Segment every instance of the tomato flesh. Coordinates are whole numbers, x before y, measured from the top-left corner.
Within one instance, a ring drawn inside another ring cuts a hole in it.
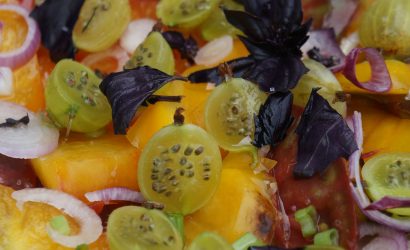
[[[282,223],[277,223],[274,245],[291,248],[302,247],[312,242],[312,239],[304,239],[302,235],[300,226],[294,219],[293,215],[296,211],[309,205],[313,205],[318,212],[320,219],[319,223],[326,223],[331,228],[335,228],[339,231],[340,239],[340,245],[347,249],[354,249],[357,244],[357,220],[355,210],[355,204],[350,192],[348,175],[345,161],[341,159],[336,161],[323,173],[308,179],[295,179],[293,175],[293,167],[295,166],[297,157],[297,135],[289,132],[289,136],[277,147],[270,154],[270,158],[279,161],[272,173],[276,178],[278,186],[278,192],[282,200],[286,212],[290,219],[291,230],[289,239],[286,239]]]

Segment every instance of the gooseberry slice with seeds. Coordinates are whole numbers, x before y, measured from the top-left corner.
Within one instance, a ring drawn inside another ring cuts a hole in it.
[[[197,236],[192,242],[188,249],[189,250],[216,250],[214,249],[223,250],[233,250],[234,248],[223,238],[219,235],[215,233],[211,232],[204,232]]]
[[[222,161],[219,149],[217,144],[211,136],[204,130],[196,125],[188,124],[182,124],[176,121],[175,124],[164,127],[153,136],[144,148],[139,161],[138,168],[138,181],[141,192],[146,199],[161,203],[165,205],[165,211],[174,213],[189,214],[197,210],[206,204],[214,194],[219,183]]]
[[[77,132],[93,132],[102,128],[110,122],[111,118],[111,108],[106,98],[99,89],[100,79],[96,76],[94,72],[85,66],[77,62],[67,59],[58,62],[48,79],[45,91],[46,109],[51,119],[57,124],[61,126]]]
[[[129,61],[128,61],[124,67],[126,69],[130,69],[135,68],[139,66],[149,66],[159,70],[170,75],[173,75],[175,70],[175,63],[173,53],[171,48],[160,32],[152,31],[147,37],[142,44],[137,47]]]
[[[74,44],[79,48],[91,52],[98,52],[110,48],[122,35],[131,19],[131,8],[128,0],[86,0],[84,3],[80,11],[79,16],[73,30],[73,36],[72,36]]]
[[[156,11],[158,18],[160,18],[163,23],[169,26],[177,26],[181,28],[193,28],[197,26],[207,19],[209,16],[217,7],[220,1],[221,0],[162,0],[158,3]]]
[[[257,85],[240,78],[232,78],[221,84],[214,89],[208,98],[205,107],[205,123],[207,131],[215,138],[220,146],[225,149],[231,151],[239,151],[251,149],[250,139],[247,143],[241,143],[246,138],[253,139],[255,128],[254,121],[254,117],[259,111],[260,106],[266,101],[267,94],[261,91]]]
[[[410,197],[410,153],[384,153],[376,156],[367,161],[363,167],[361,172],[366,185],[366,190],[372,200],[377,201],[385,196],[402,197]],[[387,211],[397,215],[410,216],[410,208],[396,208],[392,209],[388,209]]]
[[[172,223],[163,212],[153,209],[151,210],[143,207],[131,206],[125,206],[115,210],[110,214],[107,225],[107,233],[110,249],[115,250],[136,250],[140,249],[165,250],[181,250],[183,247],[183,242],[179,233]]]

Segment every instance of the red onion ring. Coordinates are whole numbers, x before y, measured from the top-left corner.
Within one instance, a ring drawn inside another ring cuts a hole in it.
[[[67,247],[74,248],[82,244],[88,244],[97,240],[103,232],[103,228],[101,219],[94,211],[81,201],[74,197],[66,193],[60,191],[43,188],[34,188],[30,189],[25,189],[13,192],[12,197],[17,201],[17,205],[21,210],[23,204],[28,201],[45,203],[63,211],[77,221],[80,227],[79,234],[66,236],[61,234],[50,227],[47,228],[48,234],[55,242]]]
[[[115,188],[109,188],[95,191],[86,193],[85,195],[86,199],[90,202],[105,201],[103,202],[116,201],[128,201],[138,203],[143,203],[145,200],[141,193],[127,188],[117,187],[113,187]]]
[[[3,26],[4,26],[3,22],[0,21],[0,45],[2,41],[2,36]]]
[[[388,196],[386,196],[381,199],[375,202],[374,202],[365,208],[367,210],[384,210],[392,208],[409,207],[410,207],[410,198],[394,197]]]
[[[384,249],[406,250],[408,250],[407,246],[408,244],[407,240],[406,235],[401,232],[399,232],[390,228],[381,225],[366,223],[362,223],[360,226],[360,238],[362,238],[366,236],[373,236],[377,235],[378,237],[374,239],[376,239],[380,237],[382,238],[386,238],[392,240],[397,244],[396,248],[390,246]],[[375,246],[383,244],[380,240],[378,244],[373,243]],[[367,248],[370,249],[372,248]],[[378,248],[381,249],[383,248]]]
[[[20,48],[15,49],[11,51],[3,52],[0,53],[0,67],[9,67],[13,69],[17,68],[23,65],[31,59],[34,55],[39,47],[41,38],[40,37],[40,32],[37,24],[33,18],[29,17],[29,12],[24,8],[17,5],[7,4],[2,4],[0,7],[0,11],[11,11],[16,13],[22,16],[25,20],[27,24],[28,28],[27,34],[25,40]]]
[[[370,48],[355,48],[347,55],[345,68],[343,70],[343,75],[355,85],[363,89],[378,93],[386,92],[390,90],[392,86],[392,82],[386,65],[383,58],[376,49]],[[367,59],[370,65],[371,69],[371,78],[369,82],[365,83],[359,82],[356,76],[356,62],[358,57],[361,52],[364,52]]]

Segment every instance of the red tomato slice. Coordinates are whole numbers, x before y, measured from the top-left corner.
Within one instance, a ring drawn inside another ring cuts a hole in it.
[[[294,179],[292,171],[296,163],[297,153],[297,135],[292,133],[276,148],[271,153],[270,158],[279,161],[273,170],[278,184],[278,192],[284,204],[285,211],[289,215],[291,227],[291,232],[290,239],[286,240],[282,224],[278,223],[276,227],[275,245],[293,248],[302,247],[312,242],[312,239],[304,239],[301,233],[301,229],[299,225],[294,219],[293,213],[298,210],[312,204],[316,209],[320,217],[319,223],[325,223],[331,228],[336,228],[339,232],[341,246],[347,249],[354,249],[357,244],[357,217],[355,211],[355,204],[350,192],[348,175],[346,162],[342,159],[335,161],[324,173],[308,179]]]

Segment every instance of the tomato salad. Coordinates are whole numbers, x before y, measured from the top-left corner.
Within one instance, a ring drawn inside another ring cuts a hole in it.
[[[408,59],[410,55],[408,23],[410,3],[406,0],[109,0],[0,0],[0,226],[0,249],[181,249],[262,250],[285,249],[329,250],[352,249],[408,249],[410,226],[410,149],[408,139],[410,87]]]

